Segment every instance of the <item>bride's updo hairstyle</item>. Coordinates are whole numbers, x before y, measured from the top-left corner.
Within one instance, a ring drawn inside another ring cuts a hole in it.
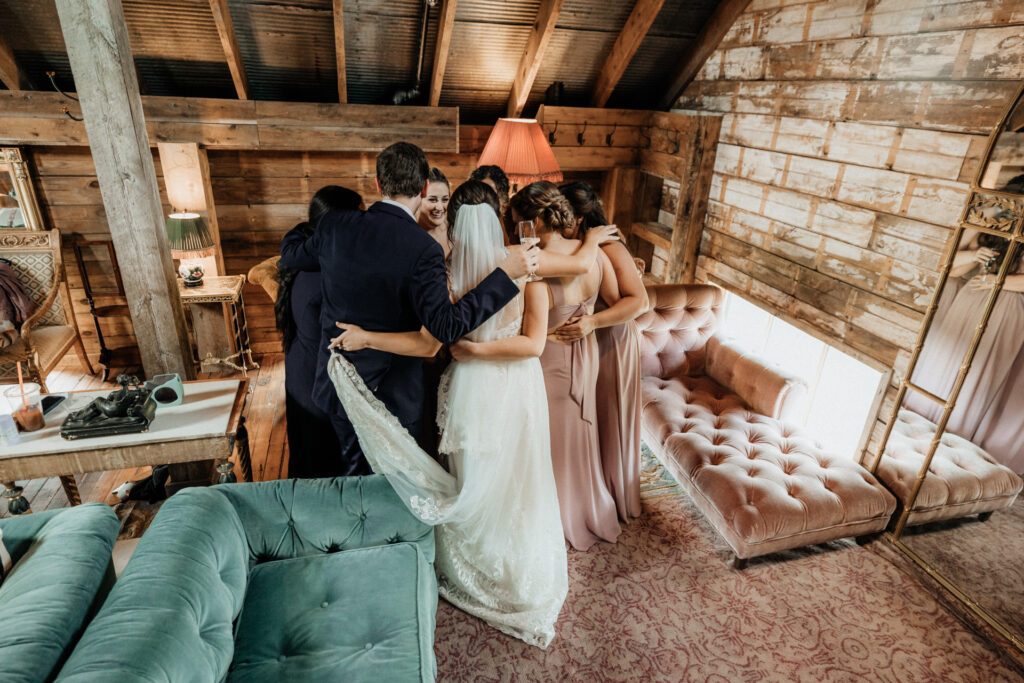
[[[514,222],[511,218],[511,209],[515,210],[521,220],[535,220],[539,218],[543,226],[535,224],[536,232],[554,231],[569,239],[575,238],[577,232],[575,215],[571,205],[555,184],[548,181],[538,181],[527,186],[518,192],[510,199],[506,215],[506,222],[514,228]]]
[[[496,216],[500,216],[500,204],[498,196],[491,186],[479,180],[468,180],[459,186],[452,194],[447,212],[448,230],[449,241],[453,241],[453,232],[459,208],[466,205],[488,204],[494,211]]]

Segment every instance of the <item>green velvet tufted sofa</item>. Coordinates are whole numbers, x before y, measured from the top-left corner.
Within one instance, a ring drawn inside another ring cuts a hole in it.
[[[111,552],[120,527],[119,521],[110,507],[98,502],[66,509],[49,511],[0,520],[4,544],[12,558],[11,571],[0,586],[0,679],[5,683],[39,683],[52,680],[74,645],[90,615],[95,611],[113,582]]]
[[[404,507],[384,477],[376,476],[331,479],[291,480],[185,489],[172,496],[157,514],[113,590],[60,673],[58,681],[214,682],[219,681],[433,681],[435,673],[433,646],[437,593],[433,568],[434,530],[418,521]]]

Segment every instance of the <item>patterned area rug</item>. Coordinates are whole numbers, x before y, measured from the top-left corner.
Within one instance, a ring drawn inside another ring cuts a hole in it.
[[[1010,508],[994,512],[989,521],[981,522],[975,517],[928,524],[907,529],[902,538],[903,543],[925,560],[1016,634],[1024,634],[1024,541],[1024,496],[1019,496]]]
[[[742,573],[729,567],[730,551],[651,454],[645,453],[643,472],[644,515],[627,525],[616,544],[600,543],[587,552],[569,551],[570,592],[558,622],[556,639],[545,652],[504,635],[441,601],[435,643],[440,681],[793,681],[1019,681],[997,656],[908,577],[870,551],[849,542],[831,543],[753,560]]]

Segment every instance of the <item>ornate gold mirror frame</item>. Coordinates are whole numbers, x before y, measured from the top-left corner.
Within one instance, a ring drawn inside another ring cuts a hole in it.
[[[946,251],[940,278],[927,311],[908,366],[902,375],[884,434],[869,468],[872,473],[877,472],[890,441],[900,410],[909,389],[942,407],[941,416],[907,500],[885,538],[958,599],[972,612],[1024,653],[1024,638],[1010,629],[900,540],[966,378],[1011,265],[1024,247],[1024,196],[982,187],[982,179],[989,165],[997,140],[1017,106],[1024,106],[1024,87],[1022,87],[990,136],[983,161],[972,183],[970,194]],[[963,363],[959,369],[948,398],[937,396],[914,384],[911,379],[938,308],[939,302],[950,275],[954,258],[966,230],[997,235],[1011,242],[996,276],[996,283],[989,294]]]
[[[25,226],[31,230],[45,230],[42,216],[29,169],[22,155],[21,149],[17,147],[0,147],[0,170],[6,169],[9,174],[14,191],[17,196],[20,208],[24,217]]]

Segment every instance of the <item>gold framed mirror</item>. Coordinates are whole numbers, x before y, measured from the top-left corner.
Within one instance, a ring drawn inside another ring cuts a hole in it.
[[[987,150],[945,257],[942,273],[909,364],[900,381],[887,426],[869,469],[892,490],[901,503],[887,539],[1024,654],[1024,545],[1018,541],[1024,534],[1024,327],[1024,91],[1023,87],[990,137]]]
[[[38,201],[28,166],[24,159],[21,149],[17,147],[0,147],[0,230],[7,228],[45,230]]]

